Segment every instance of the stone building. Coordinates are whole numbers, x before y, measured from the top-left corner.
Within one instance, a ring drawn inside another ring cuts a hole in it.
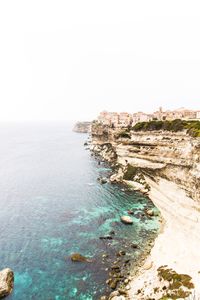
[[[98,121],[104,125],[110,126],[111,124],[111,117],[109,112],[105,111],[103,111],[103,113],[102,111],[98,117]]]
[[[132,124],[132,118],[131,114],[130,114],[126,112],[123,112],[119,114],[119,126],[122,127],[126,127]]]
[[[118,114],[117,112],[110,112],[104,111],[102,112],[101,112],[98,118],[98,121],[103,124],[108,126],[119,127],[126,127],[132,124],[132,118],[131,114],[124,112]]]
[[[111,112],[110,114],[111,122],[111,126],[116,127],[120,126],[119,125],[119,114],[115,112]]]
[[[147,114],[143,112],[139,112],[131,114],[124,112],[119,113],[115,112],[109,112],[105,111],[101,112],[98,118],[98,121],[103,124],[107,126],[111,126],[115,128],[126,127],[131,125],[132,126],[139,122],[147,122],[153,120],[173,120],[177,119],[190,120],[200,119],[200,111],[196,111],[190,110],[184,108],[180,108],[175,110],[168,110],[164,111],[161,106],[158,111],[156,111],[152,114]]]
[[[169,110],[163,111],[162,108],[158,109],[160,110],[153,113],[153,118],[159,120],[170,120],[181,119],[190,120],[195,119],[197,118],[197,114],[196,111],[190,110],[184,108],[180,108],[172,111],[173,110]]]
[[[147,122],[153,119],[153,116],[149,114],[146,114],[142,112],[136,112],[138,113],[134,113],[132,116],[132,125],[134,126],[136,123],[141,122]]]

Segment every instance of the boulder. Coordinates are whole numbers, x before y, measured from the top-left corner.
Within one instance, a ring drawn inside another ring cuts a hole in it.
[[[153,262],[151,261],[146,261],[143,267],[144,270],[148,270],[152,268],[153,264]]]
[[[120,294],[121,295],[125,295],[126,297],[128,293],[127,290],[125,290],[121,288],[118,289],[118,290]]]
[[[71,260],[74,262],[91,262],[93,261],[89,258],[82,255],[78,253],[73,253],[71,256]]]
[[[131,246],[133,249],[137,249],[138,247],[138,245],[134,243],[132,243]]]
[[[119,296],[115,296],[110,299],[114,300],[125,300],[127,299],[123,296],[121,295]]]
[[[114,290],[115,290],[117,286],[119,281],[121,281],[117,278],[114,278],[114,280],[113,278],[109,284],[110,288]]]
[[[146,212],[148,216],[152,216],[150,217],[154,216],[154,211],[152,209],[148,209]]]
[[[130,225],[133,224],[133,221],[131,217],[127,216],[123,216],[122,215],[121,220],[124,224]]]
[[[100,177],[96,179],[101,183],[99,184],[103,184],[107,183],[107,179],[105,178]]]
[[[12,270],[8,268],[1,270],[0,273],[0,298],[6,297],[7,296],[12,292],[14,284],[14,274]]]
[[[128,278],[127,277],[124,281],[124,284],[128,284],[129,282]]]
[[[120,270],[120,266],[118,265],[112,265],[111,268],[113,270]]]
[[[101,178],[100,183],[103,184],[107,183],[107,179],[105,178]]]
[[[119,296],[119,292],[117,291],[113,291],[110,295],[109,297],[112,299],[114,297]]]

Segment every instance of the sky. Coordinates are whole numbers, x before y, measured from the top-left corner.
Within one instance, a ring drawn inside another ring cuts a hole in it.
[[[101,110],[134,112],[138,111],[153,112],[161,105],[164,109],[172,109],[183,107],[200,110],[200,2],[192,0],[100,0],[5,0],[0,0],[0,121],[79,120],[93,120]]]

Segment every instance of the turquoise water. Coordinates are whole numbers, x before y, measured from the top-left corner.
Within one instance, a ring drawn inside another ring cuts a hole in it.
[[[83,145],[88,135],[73,133],[69,124],[62,123],[54,124],[0,124],[0,218],[1,222],[0,239],[0,268],[9,267],[15,271],[15,287],[13,293],[6,299],[13,300],[43,299],[48,300],[53,299],[57,300],[66,299],[86,300],[98,299],[99,295],[109,292],[105,282],[108,277],[108,271],[104,271],[110,264],[112,259],[108,262],[102,262],[102,254],[107,253],[113,258],[117,250],[123,250],[126,244],[126,251],[136,262],[148,240],[149,233],[159,226],[155,219],[148,219],[141,215],[142,209],[152,207],[152,203],[141,195],[118,186],[109,184],[101,185],[97,182],[97,177],[108,175],[111,170],[105,165],[99,165],[89,152],[85,150]],[[69,256],[75,251],[94,258],[94,262],[90,264],[72,263]],[[119,218],[129,209],[135,209],[134,226],[127,226],[120,223]],[[114,240],[100,240],[99,236],[108,234],[110,230],[115,230]],[[139,244],[139,250],[134,250],[129,246],[133,242]]]

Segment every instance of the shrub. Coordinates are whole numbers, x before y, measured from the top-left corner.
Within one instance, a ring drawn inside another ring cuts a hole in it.
[[[177,132],[181,131],[186,130],[189,135],[193,137],[200,137],[200,121],[189,121],[178,119],[170,121],[169,120],[161,121],[157,121],[155,120],[147,122],[140,122],[136,124],[135,125],[132,129],[135,131],[160,131],[158,130],[168,131]]]
[[[131,138],[130,134],[126,131],[121,131],[121,132],[117,134],[116,138],[126,138],[130,139]]]
[[[133,180],[134,176],[137,174],[137,168],[132,166],[129,164],[128,165],[126,171],[123,178],[125,180]]]

